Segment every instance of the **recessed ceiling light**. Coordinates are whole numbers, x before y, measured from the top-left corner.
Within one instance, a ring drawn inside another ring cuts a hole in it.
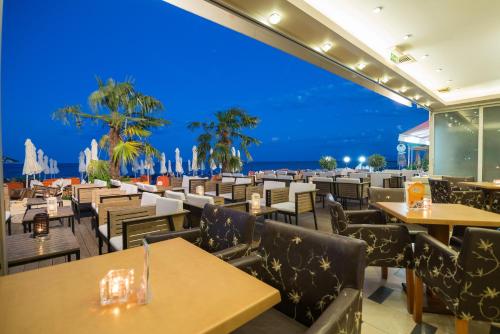
[[[383,8],[384,7],[381,6],[377,7],[373,9],[373,13],[377,14],[381,12]]]
[[[436,72],[441,72],[444,70],[442,68],[438,68],[437,67]]]
[[[363,62],[361,62],[356,65],[356,66],[359,70],[363,70],[366,66],[367,64]]]
[[[429,107],[431,104],[430,100],[429,102],[428,100],[425,104],[425,106]]]
[[[406,87],[402,87],[398,90],[402,93],[404,93],[409,89]]]
[[[333,46],[334,45],[330,42],[328,42],[324,43],[321,47],[321,48],[324,52],[328,52]]]
[[[269,23],[274,24],[272,25],[278,24],[281,20],[281,15],[279,13],[275,12],[274,12],[270,14],[268,18]]]
[[[430,56],[427,54],[423,54],[425,55],[421,56],[421,60],[424,60],[428,58]]]
[[[384,83],[384,84],[388,82],[391,78],[387,76],[383,76],[380,80],[380,82]]]
[[[416,100],[420,99],[421,96],[417,94],[417,95],[414,96],[415,101]]]
[[[412,38],[412,34],[406,34],[403,38],[404,40],[408,40],[411,36]]]

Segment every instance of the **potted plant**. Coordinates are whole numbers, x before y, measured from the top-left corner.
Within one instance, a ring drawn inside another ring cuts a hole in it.
[[[368,165],[374,169],[375,171],[379,171],[383,169],[386,165],[386,161],[385,157],[379,154],[374,154],[368,157]]]
[[[319,163],[319,164],[322,169],[330,170],[334,170],[336,168],[337,164],[336,159],[330,156],[324,156],[320,158]]]

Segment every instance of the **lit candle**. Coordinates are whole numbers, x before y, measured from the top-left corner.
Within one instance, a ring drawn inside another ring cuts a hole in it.
[[[117,303],[123,303],[127,302],[129,297],[131,293],[131,285],[133,284],[134,276],[134,269],[121,269],[119,270],[110,270],[106,275],[100,282],[100,299],[101,305],[107,305]]]
[[[201,185],[198,186],[197,185],[195,191],[197,195],[202,195],[203,197],[204,193],[204,187]]]
[[[252,193],[251,198],[251,209],[255,211],[258,210],[260,210],[260,194],[258,193]]]

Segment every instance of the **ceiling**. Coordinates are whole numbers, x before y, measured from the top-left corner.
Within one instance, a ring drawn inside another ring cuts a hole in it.
[[[500,11],[500,1],[480,0],[396,0],[186,0],[163,0],[165,1],[292,54],[401,103],[408,104],[412,102],[435,110],[452,105],[500,99],[500,42],[500,22],[497,18]],[[395,65],[390,59],[391,50],[396,46],[405,54],[412,55],[416,62]],[[270,23],[270,16],[277,12],[281,19],[278,23]],[[330,42],[332,46],[328,51],[321,47]],[[374,13],[375,7],[383,7],[379,13]],[[438,92],[444,88],[448,88],[446,92]],[[360,69],[361,63],[367,66]],[[407,34],[412,35],[405,40]]]
[[[470,99],[479,99],[500,94],[500,1],[482,0],[418,0],[377,0],[373,1],[361,0],[305,0],[294,2],[299,6],[306,3],[351,34],[377,54],[385,58],[388,63],[390,51],[394,46],[400,46],[403,51],[415,58],[415,62],[398,66],[401,70],[434,94],[446,104],[463,103]],[[437,91],[448,87],[450,91],[441,93]],[[373,12],[376,7],[383,7],[379,13]],[[410,38],[403,38],[410,33]]]

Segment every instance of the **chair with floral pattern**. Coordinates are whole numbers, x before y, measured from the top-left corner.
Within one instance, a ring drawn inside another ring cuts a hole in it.
[[[341,204],[332,200],[330,196],[327,201],[330,212],[332,228],[333,233],[363,240],[367,243],[366,253],[367,257],[367,266],[378,266],[383,268],[382,276],[385,280],[387,277],[387,271],[385,268],[391,267],[396,268],[405,268],[407,285],[407,308],[409,313],[412,313],[413,303],[413,267],[414,269],[412,246],[411,238],[407,228],[401,224],[386,224],[384,214],[377,210],[366,210],[344,211]]]
[[[365,262],[365,242],[336,235],[331,235],[300,227],[267,220],[264,226],[261,245],[255,254],[231,261],[230,263],[279,290],[281,294],[281,302],[273,308],[236,330],[235,333],[270,333],[274,334],[285,333],[361,333],[361,309]]]
[[[194,244],[220,258],[224,260],[228,260],[243,256],[249,251],[252,241],[255,223],[255,217],[245,212],[239,211],[210,204],[205,204],[200,221],[200,227],[181,231],[170,232],[162,234],[153,234],[146,236],[146,240],[151,243],[180,237]]]
[[[455,333],[464,334],[468,332],[468,320],[475,320],[493,322],[500,322],[500,231],[478,228],[466,228],[461,251],[457,252],[430,236],[425,234],[418,235],[415,244],[415,295],[414,320],[419,324],[422,320],[423,282],[438,297],[443,301],[446,306],[455,316]]]

